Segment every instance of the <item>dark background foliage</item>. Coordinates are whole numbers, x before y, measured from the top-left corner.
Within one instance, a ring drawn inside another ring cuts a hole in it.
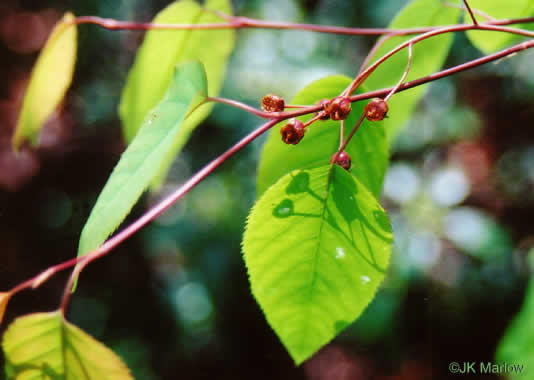
[[[263,139],[252,144],[226,164],[165,215],[84,272],[69,311],[69,319],[120,354],[138,379],[447,379],[449,361],[491,361],[504,329],[521,306],[528,274],[527,255],[534,245],[534,232],[529,221],[534,212],[534,81],[531,51],[434,83],[395,144],[382,200],[392,219],[396,243],[389,277],[363,317],[298,369],[269,327],[251,294],[239,247],[245,220],[255,196],[255,170]],[[83,0],[73,1],[20,1],[3,1],[0,5],[0,166],[0,289],[6,290],[42,270],[76,255],[78,235],[102,186],[124,148],[116,111],[122,86],[142,36],[142,32],[113,32],[86,25],[79,28],[79,53],[73,85],[60,112],[49,120],[41,137],[40,148],[15,155],[8,146],[31,69],[51,27],[64,11],[128,20],[148,20],[170,1]],[[230,63],[222,95],[257,105],[260,96],[271,91],[290,98],[304,85],[329,73],[354,74],[373,41],[369,38],[326,35],[286,31],[240,30],[238,44]],[[234,1],[236,13],[264,19],[375,27],[385,26],[404,2],[390,0],[354,2],[338,0],[272,1]],[[173,188],[260,123],[255,117],[218,105],[208,120],[196,130],[181,157],[177,160],[163,193]],[[57,308],[67,273],[57,276],[36,291],[26,291],[12,299],[1,331],[18,315]],[[455,65],[480,55],[459,33],[446,66]],[[130,222],[162,194],[145,196],[128,218]]]

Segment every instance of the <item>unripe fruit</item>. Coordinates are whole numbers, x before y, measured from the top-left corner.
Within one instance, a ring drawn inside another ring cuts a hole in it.
[[[351,104],[350,100],[344,97],[335,97],[331,102],[327,103],[324,107],[325,111],[328,113],[332,120],[343,120],[347,118],[350,113],[351,109]]]
[[[351,165],[351,160],[349,155],[344,151],[338,155],[336,161],[335,159],[335,164],[336,164],[342,167],[343,169],[348,170],[350,169]],[[333,157],[331,158],[334,158],[336,154],[336,152]]]
[[[270,94],[265,96],[264,96],[261,101],[261,108],[266,112],[280,112],[284,110],[285,106],[285,102],[283,98],[276,95]]]
[[[386,115],[388,111],[388,107],[387,102],[380,98],[374,98],[365,106],[364,111],[365,117],[370,121],[378,121],[383,120]]]
[[[294,145],[298,144],[303,137],[305,132],[305,128],[302,122],[299,119],[291,118],[286,125],[281,128],[280,132],[282,136],[282,140],[287,144],[291,144]]]
[[[319,105],[323,107],[323,110],[330,102],[330,100],[326,99],[324,99],[320,101],[319,100],[318,105]],[[329,120],[330,118],[329,114],[325,111],[324,112],[325,112],[324,116],[319,119],[321,120]],[[319,111],[319,112],[315,114],[316,116],[321,112],[322,112],[324,111]]]

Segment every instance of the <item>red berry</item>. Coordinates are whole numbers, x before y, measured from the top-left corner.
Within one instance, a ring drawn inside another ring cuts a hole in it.
[[[325,107],[330,103],[330,100],[326,99],[324,99],[320,101],[317,104],[323,107],[323,111],[320,111],[314,114],[317,116],[320,112],[324,112],[324,116],[321,117],[320,120],[329,120],[330,118],[330,117],[327,111],[326,113]]]
[[[364,111],[365,117],[370,121],[378,121],[382,120],[386,117],[388,110],[388,105],[383,99],[379,98],[374,98],[365,106]]]
[[[286,125],[281,128],[280,132],[282,136],[282,140],[287,144],[297,145],[301,141],[303,137],[305,132],[305,128],[302,122],[299,119],[291,118]]]
[[[330,114],[332,120],[343,120],[347,118],[350,113],[351,109],[351,101],[346,98],[337,98],[332,102],[335,108],[334,112]]]
[[[343,120],[347,118],[350,113],[351,109],[351,101],[344,97],[335,97],[332,101],[325,104],[324,107],[325,112],[329,115],[332,120]]]
[[[351,166],[351,160],[349,155],[344,151],[338,155],[336,160],[335,161],[336,164],[340,166],[344,169],[347,170],[349,170]],[[335,157],[337,153],[336,152],[332,158],[334,158]]]
[[[265,96],[264,96],[261,101],[261,108],[266,112],[280,112],[284,110],[285,106],[285,102],[283,98],[276,95],[270,94]]]

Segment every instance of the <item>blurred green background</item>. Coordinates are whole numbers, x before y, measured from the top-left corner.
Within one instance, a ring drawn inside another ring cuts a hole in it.
[[[429,84],[427,95],[392,147],[391,165],[386,176],[382,202],[391,217],[395,238],[392,264],[383,287],[361,318],[301,367],[296,369],[250,294],[246,271],[241,257],[240,242],[248,210],[254,202],[256,168],[264,137],[257,140],[220,168],[164,215],[106,257],[84,270],[67,318],[120,354],[138,379],[449,379],[448,362],[492,361],[498,341],[522,304],[529,273],[527,256],[534,246],[534,230],[531,219],[534,214],[534,52],[527,52]],[[109,31],[86,25],[79,27],[79,52],[74,81],[63,108],[45,125],[39,150],[14,156],[9,144],[30,70],[54,22],[68,9],[79,15],[94,15],[125,20],[147,21],[171,1],[114,0],[18,1],[0,3],[0,116],[0,289],[4,291],[56,263],[72,258],[76,253],[79,234],[93,204],[124,147],[116,110],[123,85],[143,32]],[[289,99],[306,84],[331,73],[354,76],[374,39],[292,31],[240,30],[221,95],[257,106],[265,93],[275,93]],[[383,28],[407,1],[277,0],[235,0],[235,14],[270,20]],[[198,128],[174,165],[168,180],[159,194],[145,195],[126,222],[130,221],[259,124],[260,119],[230,107],[217,105],[208,120]],[[19,294],[10,303],[1,331],[18,315],[57,308],[67,274],[58,275],[36,291]],[[456,35],[446,67],[481,56],[461,33]]]

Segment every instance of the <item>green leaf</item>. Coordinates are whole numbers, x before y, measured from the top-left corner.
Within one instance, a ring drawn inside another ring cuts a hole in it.
[[[183,121],[188,112],[199,105],[205,99],[206,89],[206,76],[201,64],[197,62],[192,62],[177,67],[171,85],[162,101],[149,113],[138,134],[122,155],[100,195],[81,234],[78,255],[82,255],[100,246],[124,219],[143,192],[148,187],[162,163],[180,135]]]
[[[235,42],[235,31],[231,29],[222,30],[206,30],[184,31],[172,30],[167,31],[155,30],[148,32],[136,58],[123,91],[119,108],[119,114],[123,124],[123,132],[127,142],[131,141],[139,129],[148,112],[160,101],[171,80],[173,69],[177,63],[193,60],[200,60],[204,65],[208,80],[208,94],[216,97],[221,88],[228,59]],[[224,20],[211,11],[218,11],[228,14],[232,13],[231,1],[227,0],[208,0],[203,8],[194,1],[182,0],[173,3],[160,12],[152,22],[157,23],[175,23],[198,24],[224,22]],[[206,104],[185,121],[182,130],[183,137],[188,137],[194,128],[210,114],[213,104]],[[180,138],[170,151],[161,167],[155,169],[158,173],[156,177],[155,185],[161,184],[171,163],[186,142],[186,138]]]
[[[280,124],[272,128],[270,135],[264,147],[258,171],[257,184],[258,196],[284,175],[295,169],[315,167],[328,164],[332,155],[336,152],[339,146],[339,122],[329,120],[316,122],[310,126],[301,142],[295,146],[286,144],[281,140],[280,129],[285,123]],[[384,129],[383,122],[369,122],[365,119],[358,131],[347,147],[346,151],[352,159],[352,172],[378,199],[381,191],[384,176],[388,163],[388,149]],[[299,92],[291,102],[293,104],[313,104],[324,98],[332,98],[339,95],[352,81],[347,77],[341,76],[330,76],[314,82]],[[352,112],[345,122],[345,136],[348,135],[363,111],[364,102],[352,103]],[[307,120],[311,117],[306,116],[298,119]]]
[[[72,23],[74,15],[68,11],[55,26],[40,54],[32,73],[25,95],[12,142],[14,149],[17,150],[26,139],[33,145],[37,145],[39,132],[41,128],[60,103],[71,83],[76,59],[77,43],[77,32],[76,25]]]
[[[512,0],[508,1],[496,0],[469,0],[469,4],[472,9],[477,9],[495,18],[504,19],[520,18],[534,16],[534,2],[531,0]],[[485,54],[489,54],[519,41],[526,37],[506,33],[487,31],[468,31],[467,35],[472,44]],[[526,24],[510,25],[510,27],[534,30],[534,24]],[[466,23],[472,23],[469,13],[465,13],[464,18]],[[478,22],[483,22],[487,21],[484,17],[474,14]]]
[[[460,10],[444,6],[441,1],[431,0],[414,0],[401,10],[389,26],[389,28],[407,28],[456,24]],[[448,33],[427,39],[418,43],[413,46],[413,60],[406,81],[419,78],[437,71],[442,67],[448,54],[452,41],[453,35]],[[393,138],[403,126],[411,114],[424,92],[424,85],[396,94],[388,102],[389,107],[388,118],[385,123],[388,138]],[[405,70],[407,62],[407,49],[403,49],[392,56],[379,66],[364,83],[370,90],[375,90],[393,86],[399,81]],[[371,58],[370,65],[390,51],[413,36],[392,37],[386,41]]]
[[[520,311],[510,324],[506,331],[504,336],[498,346],[496,354],[496,363],[507,363],[524,366],[523,371],[512,373],[508,373],[509,379],[532,379],[532,368],[534,368],[534,282],[531,278],[526,294],[524,303]]]
[[[28,380],[88,380],[99,379],[104,380],[133,379],[128,369],[116,354],[80,329],[66,321],[60,311],[48,313],[37,313],[19,318],[10,325],[3,338],[3,348],[5,355],[5,366],[7,379]]]
[[[388,265],[392,243],[392,235],[388,217],[370,192],[352,175],[335,164],[330,172],[330,166],[290,172],[267,190],[251,211],[243,241],[244,258],[247,266],[253,294],[263,310],[268,321],[297,364],[302,363],[359,316],[372,299],[385,274]]]

